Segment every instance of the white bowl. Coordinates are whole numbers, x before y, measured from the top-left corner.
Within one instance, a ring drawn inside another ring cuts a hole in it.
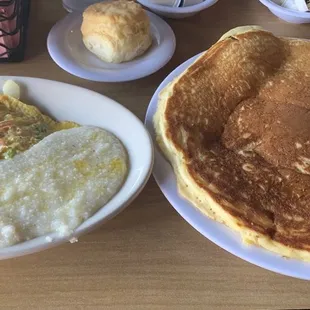
[[[157,14],[165,17],[177,19],[192,16],[205,9],[215,4],[218,0],[205,0],[201,3],[190,6],[182,7],[172,7],[168,6],[160,5],[153,3],[149,0],[139,0],[137,1],[145,7]]]
[[[310,12],[301,12],[284,8],[270,0],[259,0],[262,4],[266,6],[272,13],[281,19],[287,22],[299,24],[306,23],[310,23]]]
[[[153,148],[150,136],[143,124],[136,116],[124,107],[116,102],[104,96],[92,91],[79,87],[59,82],[35,78],[19,77],[5,77],[0,76],[0,88],[6,80],[12,79],[18,83],[21,87],[21,100],[29,104],[35,105],[41,110],[58,120],[71,120],[84,125],[91,125],[101,127],[115,134],[123,143],[129,155],[130,167],[128,175],[122,187],[110,201],[84,222],[77,228],[71,236],[64,238],[60,238],[54,233],[47,236],[43,236],[8,247],[0,249],[0,259],[4,259],[12,257],[24,255],[40,251],[58,245],[92,230],[117,214],[127,206],[142,190],[150,176],[153,164]]]

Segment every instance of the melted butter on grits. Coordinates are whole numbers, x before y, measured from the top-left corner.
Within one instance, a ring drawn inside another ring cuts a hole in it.
[[[127,160],[127,154],[122,144],[114,135],[100,128],[86,126],[56,132],[48,136],[28,150],[17,155],[11,160],[0,161],[0,247],[5,247],[56,231],[61,236],[69,235],[84,221],[110,200],[115,193],[120,189],[126,177],[128,168]]]

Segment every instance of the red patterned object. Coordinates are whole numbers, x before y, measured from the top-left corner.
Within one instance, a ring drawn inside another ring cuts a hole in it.
[[[24,57],[28,19],[29,13],[30,0],[12,0],[4,1],[0,0],[0,62],[17,62],[22,61]]]

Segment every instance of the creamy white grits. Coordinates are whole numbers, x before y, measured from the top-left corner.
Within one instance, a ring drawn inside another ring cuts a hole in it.
[[[86,126],[56,132],[48,136],[26,152],[16,155],[13,159],[0,161],[0,247],[5,247],[56,231],[61,236],[69,235],[84,221],[92,215],[100,208],[106,204],[121,187],[126,177],[128,168],[127,160],[127,154],[122,144],[114,135],[100,128]]]

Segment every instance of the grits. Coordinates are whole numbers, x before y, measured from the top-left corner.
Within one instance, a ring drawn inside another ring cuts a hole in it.
[[[55,231],[60,236],[68,236],[83,222],[109,201],[122,185],[126,177],[128,168],[127,160],[127,154],[122,144],[114,135],[100,128],[86,126],[56,132],[48,136],[25,152],[17,155],[12,159],[0,161],[0,247],[6,247],[27,240],[50,233]]]

